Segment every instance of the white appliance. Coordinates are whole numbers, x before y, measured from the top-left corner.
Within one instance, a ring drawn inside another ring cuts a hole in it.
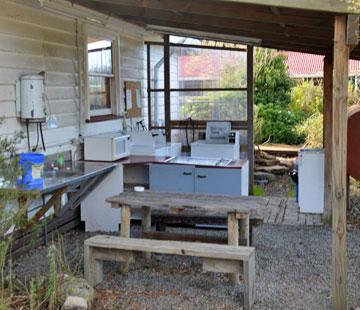
[[[25,121],[34,122],[41,122],[45,121],[45,104],[44,81],[44,74],[28,74],[26,75],[22,75],[17,83],[16,92],[16,102],[17,110],[20,115],[21,120]]]
[[[112,133],[106,133],[92,136],[84,137],[84,160],[109,161],[115,161],[122,158],[129,156],[130,152],[129,145],[129,135],[124,135],[120,132],[116,132]]]
[[[324,151],[321,149],[301,149],[299,155],[299,160],[298,164],[299,174],[299,198],[300,212],[307,213],[315,213],[319,214],[323,213],[324,209]]]
[[[231,131],[231,122],[207,122],[207,124],[205,140],[199,140],[191,144],[191,157],[199,157],[218,158],[236,160],[240,158],[240,131]]]
[[[166,143],[165,137],[161,135],[153,136],[152,132],[148,131],[132,131],[130,135],[131,137],[131,142],[130,151],[131,155],[146,156],[179,156],[181,153],[181,143]]]

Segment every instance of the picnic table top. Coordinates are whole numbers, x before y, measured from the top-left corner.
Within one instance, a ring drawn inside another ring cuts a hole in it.
[[[190,193],[157,192],[151,191],[145,191],[141,192],[124,192],[112,197],[109,197],[106,201],[112,204],[112,208],[121,208],[121,206],[129,206],[134,209],[144,207],[149,207],[153,210],[164,210],[166,211],[177,210],[177,212],[195,212],[197,211],[208,216],[225,215],[230,212],[250,214],[250,218],[255,218],[262,219],[263,210],[271,203],[271,197],[240,196],[226,196]]]

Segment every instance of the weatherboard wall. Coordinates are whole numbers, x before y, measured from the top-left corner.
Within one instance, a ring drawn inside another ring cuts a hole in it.
[[[43,7],[39,1],[32,0],[22,1],[1,0],[0,5],[0,116],[4,116],[4,124],[0,126],[0,136],[11,136],[17,131],[25,130],[25,126],[17,118],[15,106],[16,92],[16,82],[22,74],[46,71],[46,109],[49,114],[57,116],[58,128],[52,129],[43,126],[46,145],[48,154],[57,152],[60,145],[62,150],[76,150],[80,142],[79,135],[87,135],[121,129],[123,124],[121,120],[92,123],[85,123],[86,99],[84,95],[86,78],[84,74],[84,31],[90,23],[85,20],[90,11],[77,6],[75,10],[71,10],[69,2],[61,1],[43,1]],[[145,86],[144,32],[142,28],[118,20],[114,21],[110,17],[105,25],[92,24],[100,33],[104,32],[111,33],[117,36],[120,42],[120,78],[121,86],[124,80],[138,80],[142,82],[144,96],[146,95]],[[36,142],[36,128],[33,124],[30,129],[30,136],[33,146]],[[20,150],[26,150],[26,140],[19,145]],[[120,98],[119,112],[123,110],[123,98]],[[100,14],[98,18],[106,18]],[[74,16],[68,13],[74,11]]]

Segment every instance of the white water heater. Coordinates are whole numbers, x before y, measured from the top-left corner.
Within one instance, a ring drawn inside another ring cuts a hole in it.
[[[45,111],[45,105],[44,82],[45,78],[43,74],[28,74],[21,76],[17,84],[17,106],[18,112],[22,121],[31,122],[44,122],[46,118]]]

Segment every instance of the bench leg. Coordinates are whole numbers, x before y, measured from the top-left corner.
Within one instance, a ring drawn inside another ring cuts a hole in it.
[[[142,206],[142,230],[143,232],[147,232],[151,231],[151,212],[150,207],[148,207],[144,206],[143,208]],[[151,258],[151,253],[147,252],[144,252],[143,254],[146,260],[150,260]]]
[[[122,206],[121,209],[121,222],[120,237],[125,237],[129,238],[130,237],[130,233],[131,213],[131,207],[129,206]],[[120,270],[123,273],[127,273],[129,269],[129,262],[125,262],[124,264],[123,262]]]
[[[98,260],[95,259],[94,254],[90,246],[89,246],[85,244],[84,247],[84,276],[86,280],[91,286],[95,286],[103,280],[103,268],[102,261]]]
[[[249,216],[247,215],[240,219],[239,218],[239,222],[240,230],[239,231],[241,243],[240,245],[245,246],[250,246],[250,223]]]
[[[244,309],[248,310],[252,309],[254,303],[255,297],[255,254],[250,257],[248,261],[244,261],[244,277],[245,283],[244,302]]]
[[[237,213],[228,213],[228,244],[230,245],[234,245],[238,246],[239,244],[239,229],[238,220],[236,214]],[[240,283],[239,278],[239,273],[235,273],[230,275],[230,279],[231,283],[235,286],[239,284]]]

